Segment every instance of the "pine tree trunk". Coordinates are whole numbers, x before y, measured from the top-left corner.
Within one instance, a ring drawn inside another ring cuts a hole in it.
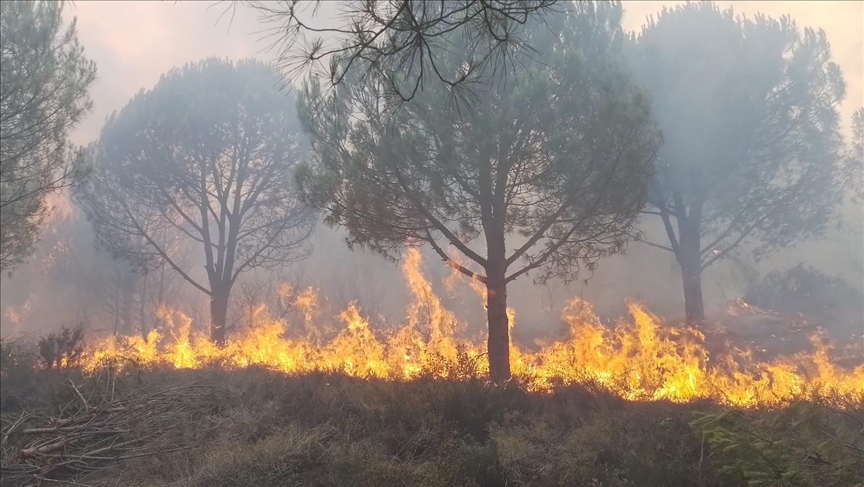
[[[687,322],[693,324],[700,324],[704,319],[704,308],[701,281],[701,274],[697,269],[696,271],[682,270],[684,281],[685,313]]]
[[[507,313],[506,276],[507,265],[504,220],[494,217],[483,223],[486,240],[487,254],[485,267],[486,275],[488,336],[487,348],[489,364],[489,377],[494,384],[501,385],[508,381],[511,376],[509,357],[509,326]],[[502,204],[498,211],[498,215],[505,215]]]
[[[229,298],[229,290],[219,286],[213,286],[210,304],[211,312],[211,326],[210,335],[211,341],[220,346],[224,345],[226,336],[226,327],[227,313]]]
[[[701,267],[700,250],[698,236],[694,238],[687,238],[682,234],[679,262],[682,272],[683,287],[685,303],[685,313],[687,324],[701,324],[704,320],[704,308],[701,281]]]
[[[506,288],[503,277],[499,279],[490,279],[487,285],[487,306],[488,332],[488,353],[490,378],[494,384],[501,384],[509,380],[511,375],[509,357],[509,322],[507,314]]]

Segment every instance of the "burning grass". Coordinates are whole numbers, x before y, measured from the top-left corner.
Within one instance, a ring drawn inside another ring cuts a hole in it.
[[[684,326],[663,326],[642,304],[629,303],[630,318],[613,327],[603,326],[588,303],[576,299],[565,308],[562,315],[568,332],[564,340],[539,345],[534,351],[511,344],[511,362],[516,381],[528,391],[549,392],[558,385],[594,384],[624,399],[637,401],[662,400],[684,403],[705,398],[729,406],[747,407],[790,404],[793,400],[831,399],[839,408],[864,401],[864,363],[859,352],[857,363],[851,366],[838,366],[828,342],[816,334],[812,338],[813,350],[758,361],[750,350],[719,346],[710,355],[702,331]],[[420,271],[419,253],[409,252],[403,269],[414,298],[402,328],[386,333],[374,329],[353,304],[339,314],[341,328],[321,343],[322,332],[299,337],[286,322],[271,319],[263,305],[257,309],[248,327],[231,337],[223,348],[213,345],[203,334],[194,332],[192,321],[180,311],[162,310],[163,332],[153,331],[146,337],[109,338],[93,344],[79,358],[85,370],[97,370],[105,365],[189,369],[216,366],[231,369],[259,366],[287,374],[305,374],[313,372],[335,372],[355,377],[403,381],[425,377],[460,380],[478,379],[487,375],[484,341],[459,338],[460,323],[443,306]],[[316,300],[307,296],[296,302],[304,307],[304,330],[314,329],[309,308]],[[511,325],[516,315],[511,311]]]
[[[711,345],[699,329],[662,325],[643,305],[630,303],[630,318],[612,327],[604,326],[586,302],[576,300],[563,311],[567,337],[529,349],[510,344],[514,380],[502,387],[487,384],[483,341],[464,338],[463,327],[443,306],[420,271],[419,254],[409,253],[404,268],[414,298],[403,327],[387,332],[375,329],[353,305],[339,313],[340,329],[329,332],[313,325],[315,296],[307,291],[294,300],[304,321],[299,329],[269,317],[262,305],[245,328],[220,349],[194,330],[192,320],[178,311],[162,310],[163,328],[146,336],[103,339],[65,353],[63,333],[42,348],[43,364],[5,347],[2,357],[2,485],[39,485],[49,480],[97,485],[237,486],[254,485],[370,486],[389,485],[432,486],[576,485],[583,486],[864,486],[864,368],[858,354],[840,358],[817,334],[809,351],[758,359],[749,349]]]

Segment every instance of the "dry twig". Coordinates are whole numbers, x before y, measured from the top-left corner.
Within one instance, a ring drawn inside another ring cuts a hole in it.
[[[40,413],[24,413],[15,420],[3,425],[0,434],[0,473],[5,481],[26,485],[37,485],[47,482],[76,483],[85,477],[91,476],[122,460],[181,450],[189,446],[177,426],[189,423],[196,411],[188,405],[201,401],[202,396],[214,393],[214,387],[197,384],[191,384],[151,393],[134,393],[120,399],[115,398],[114,378],[109,378],[105,388],[88,394],[71,382],[65,386],[70,388],[73,399],[61,408],[61,417],[55,417],[44,411]]]

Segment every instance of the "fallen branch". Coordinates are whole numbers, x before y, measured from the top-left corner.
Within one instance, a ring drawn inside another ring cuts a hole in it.
[[[25,413],[2,429],[0,448],[0,473],[5,481],[16,483],[64,483],[80,485],[81,476],[90,476],[124,460],[178,451],[188,448],[185,437],[179,436],[177,424],[189,423],[194,410],[189,404],[205,402],[200,397],[214,392],[215,388],[199,384],[192,384],[150,393],[137,392],[117,400],[113,377],[103,389],[96,389],[88,394],[85,388],[71,383],[64,385],[70,389],[72,401],[60,409],[62,417],[54,417],[46,413]]]
[[[65,440],[61,439],[53,443],[43,446],[26,448],[19,450],[16,456],[17,460],[23,460],[53,453],[63,450],[66,444]]]

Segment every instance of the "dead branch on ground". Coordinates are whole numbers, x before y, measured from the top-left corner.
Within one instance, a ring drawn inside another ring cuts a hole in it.
[[[94,477],[112,465],[124,460],[181,450],[189,447],[192,440],[212,427],[205,424],[209,411],[202,411],[202,405],[217,404],[204,396],[216,397],[217,387],[199,384],[189,384],[155,392],[134,392],[118,397],[116,379],[110,376],[100,386],[84,391],[70,380],[64,385],[69,401],[52,414],[48,411],[26,412],[11,418],[3,418],[0,434],[0,473],[4,480],[19,485],[40,485],[47,481],[78,482]]]

